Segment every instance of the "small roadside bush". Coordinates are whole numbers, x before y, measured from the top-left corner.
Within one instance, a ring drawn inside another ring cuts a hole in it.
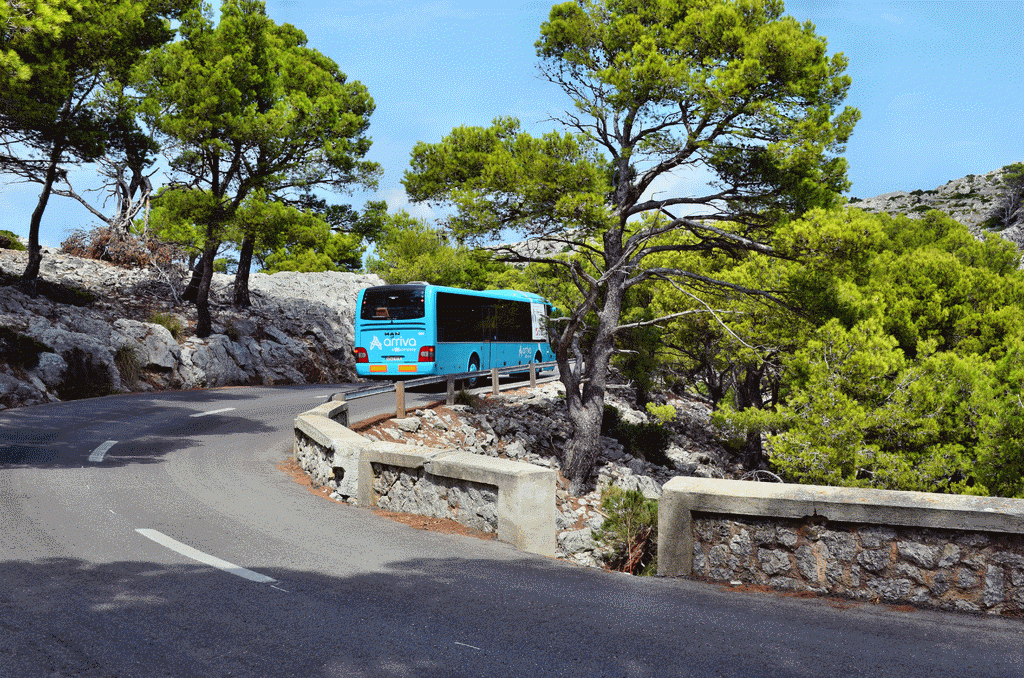
[[[609,569],[642,576],[654,575],[657,571],[657,545],[658,501],[645,498],[638,490],[623,490],[617,487],[608,487],[602,495],[601,508],[606,517],[601,529],[594,534],[596,540],[611,549],[611,554],[605,558]]]
[[[26,249],[16,234],[8,230],[0,230],[0,249],[6,249],[20,251],[25,251]]]
[[[454,395],[454,404],[467,406],[475,410],[481,404],[481,398],[473,394],[464,388],[460,388]]]
[[[134,386],[138,381],[142,372],[142,362],[136,348],[128,343],[117,348],[114,354],[114,362],[119,372],[123,384],[127,386]]]
[[[650,463],[662,466],[671,466],[671,462],[665,454],[671,441],[671,432],[660,423],[653,423],[631,424],[622,420],[620,411],[612,405],[605,405],[601,430],[602,434],[616,439],[622,444],[626,453],[643,459]]]
[[[169,314],[157,312],[153,314],[149,317],[148,322],[160,325],[166,328],[171,334],[176,341],[182,337],[184,330],[182,323],[176,316]]]
[[[664,425],[675,420],[677,413],[675,407],[669,404],[661,405],[656,405],[652,403],[647,403],[646,408],[647,412],[658,420],[658,422]]]
[[[67,367],[61,384],[56,389],[59,397],[63,400],[75,400],[110,395],[116,392],[112,382],[111,376],[103,364],[96,361],[89,353],[78,347],[75,347],[63,354]]]
[[[30,370],[38,366],[40,353],[50,350],[47,346],[6,326],[0,326],[0,361],[5,362],[11,366]]]

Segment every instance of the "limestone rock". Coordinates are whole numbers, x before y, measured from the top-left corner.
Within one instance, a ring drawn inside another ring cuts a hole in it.
[[[12,287],[0,287],[0,325],[44,344],[39,363],[27,375],[0,361],[1,405],[9,407],[59,400],[56,390],[67,375],[67,358],[72,349],[80,349],[116,391],[126,388],[114,356],[123,346],[133,349],[142,373],[133,388],[188,388],[233,385],[355,381],[356,377],[352,355],[354,302],[359,289],[384,283],[378,276],[343,273],[303,273],[253,274],[250,279],[252,307],[241,311],[230,305],[234,277],[215,273],[210,295],[215,334],[203,340],[189,335],[195,321],[195,308],[175,301],[189,274],[183,270],[126,269],[104,262],[67,256],[51,248],[44,248],[40,278],[92,294],[95,300],[80,307],[52,301],[41,295],[33,299]],[[19,276],[27,262],[27,253],[0,249],[0,273]],[[180,321],[185,338],[177,341],[165,325],[154,321],[158,313],[168,322]]]

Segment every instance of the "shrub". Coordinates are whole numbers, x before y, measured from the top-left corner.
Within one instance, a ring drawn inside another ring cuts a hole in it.
[[[480,405],[481,399],[464,388],[460,388],[454,395],[454,404],[467,406],[475,410]]]
[[[184,329],[180,319],[170,314],[156,312],[149,317],[148,322],[160,325],[167,329],[175,340],[179,340],[183,334]]]
[[[620,412],[614,406],[605,405],[601,430],[602,434],[616,439],[623,445],[625,452],[633,456],[642,458],[650,463],[662,466],[671,466],[671,462],[665,454],[671,440],[671,432],[659,423],[653,423],[631,424],[622,420]]]
[[[677,414],[674,406],[667,404],[659,406],[649,402],[646,406],[647,412],[654,417],[663,425],[675,420]]]
[[[67,367],[62,382],[56,389],[59,397],[63,400],[72,400],[103,396],[115,393],[111,377],[106,368],[85,351],[77,346],[63,354]]]
[[[114,362],[120,374],[123,384],[130,386],[134,386],[141,375],[142,369],[142,363],[136,348],[132,345],[128,344],[124,344],[117,348],[114,354]]]
[[[602,494],[601,508],[606,517],[601,529],[595,532],[595,539],[611,549],[612,553],[605,558],[609,569],[644,576],[654,575],[657,570],[657,545],[658,501],[645,498],[641,492],[634,490],[625,491],[616,487],[609,487]]]
[[[134,234],[120,234],[105,226],[100,226],[88,231],[75,229],[62,243],[61,251],[72,256],[106,261],[125,267],[144,267],[156,264],[161,265],[185,259],[181,249],[175,245],[161,241],[151,237],[145,237]]]
[[[23,335],[8,327],[0,326],[0,360],[13,367],[18,367],[29,370],[34,368],[38,365],[40,353],[50,350],[47,346],[27,336]]]
[[[25,247],[21,242],[17,235],[8,230],[0,230],[0,249],[6,249],[20,251],[25,251]]]

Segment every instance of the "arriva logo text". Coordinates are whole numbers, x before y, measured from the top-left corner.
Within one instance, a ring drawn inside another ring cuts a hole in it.
[[[417,340],[413,338],[406,339],[399,336],[386,336],[383,342],[374,334],[370,345],[370,349],[395,348],[413,348],[417,346]]]

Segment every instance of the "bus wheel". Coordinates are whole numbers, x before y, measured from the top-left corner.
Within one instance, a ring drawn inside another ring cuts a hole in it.
[[[465,388],[474,389],[478,387],[482,380],[480,376],[475,376],[465,379]],[[479,358],[474,354],[470,359],[468,366],[467,371],[472,372],[479,371]]]

